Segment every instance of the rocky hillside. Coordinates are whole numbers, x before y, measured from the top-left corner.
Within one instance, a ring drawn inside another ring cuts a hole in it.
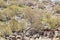
[[[44,30],[47,29],[55,31],[56,30],[60,30],[59,27],[60,29],[60,0],[0,0],[0,37],[4,37],[5,38],[4,36],[8,35],[12,35],[14,32],[18,32],[23,31],[22,35],[27,32],[30,32],[30,30],[33,32],[36,30],[32,31],[32,27],[33,28],[39,31],[37,32],[40,32],[40,30]]]

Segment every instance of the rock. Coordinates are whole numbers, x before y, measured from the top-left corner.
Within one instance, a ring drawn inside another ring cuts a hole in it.
[[[34,40],[34,38],[30,38],[30,40]]]

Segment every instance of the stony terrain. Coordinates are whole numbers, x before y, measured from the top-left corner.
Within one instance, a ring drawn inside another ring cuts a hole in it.
[[[0,40],[60,40],[60,0],[0,0]]]

